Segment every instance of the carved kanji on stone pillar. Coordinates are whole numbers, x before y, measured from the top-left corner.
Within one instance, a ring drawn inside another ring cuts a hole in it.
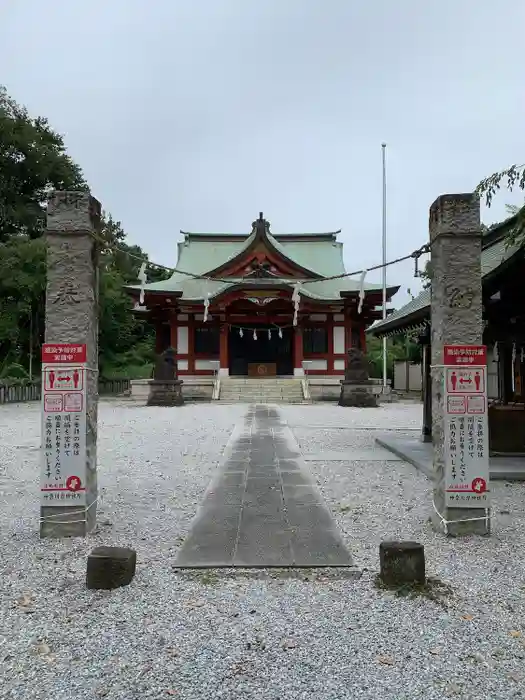
[[[87,193],[58,191],[53,193],[48,202],[46,239],[47,247],[47,269],[45,341],[49,345],[81,344],[86,346],[85,393],[85,405],[79,409],[85,412],[85,430],[83,421],[78,435],[71,435],[66,427],[75,414],[66,408],[69,395],[63,394],[63,420],[57,420],[59,413],[55,416],[57,453],[67,462],[77,443],[83,455],[85,446],[85,467],[77,465],[81,473],[70,483],[81,483],[85,498],[70,505],[62,505],[66,498],[58,500],[59,505],[41,505],[40,537],[85,536],[96,524],[97,490],[96,451],[97,435],[98,379],[98,246],[94,235],[100,227],[101,204]],[[62,492],[65,497],[71,490],[66,482]],[[53,483],[61,483],[56,475]]]
[[[431,513],[436,528],[451,535],[474,534],[490,534],[490,520],[485,518],[485,509],[466,509],[445,507],[445,503],[444,386],[444,345],[464,344],[481,345],[483,332],[482,319],[481,247],[480,207],[479,200],[474,193],[441,195],[430,207],[429,228],[431,248],[431,347],[432,369],[432,422],[434,489],[434,506]]]

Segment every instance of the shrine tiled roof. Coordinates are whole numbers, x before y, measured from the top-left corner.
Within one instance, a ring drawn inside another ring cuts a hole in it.
[[[282,285],[292,287],[299,279],[275,278],[254,279],[244,278],[232,278],[227,282],[197,279],[190,275],[206,275],[240,256],[253,242],[255,232],[247,236],[220,234],[184,234],[184,240],[178,243],[178,257],[176,269],[168,280],[144,285],[146,292],[171,292],[179,294],[184,301],[198,301],[217,296],[233,285],[258,286]],[[305,271],[304,280],[310,279],[301,289],[301,295],[320,300],[341,300],[341,293],[358,292],[360,288],[360,278],[321,279],[346,273],[343,257],[343,244],[336,239],[338,232],[317,234],[271,234],[267,231],[266,236],[271,246],[284,258]],[[379,291],[382,286],[365,282],[364,291]],[[389,298],[398,289],[391,287],[388,291]],[[138,290],[140,285],[131,285],[127,289]],[[315,277],[322,278],[316,282]]]

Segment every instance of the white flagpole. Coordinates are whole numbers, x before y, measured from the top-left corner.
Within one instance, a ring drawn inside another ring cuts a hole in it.
[[[383,265],[382,272],[382,317],[386,320],[387,312],[387,291],[386,264],[387,260],[386,255],[387,238],[386,213],[386,143],[382,143],[382,261]],[[387,385],[387,340],[385,335],[383,338],[383,387],[386,392]]]

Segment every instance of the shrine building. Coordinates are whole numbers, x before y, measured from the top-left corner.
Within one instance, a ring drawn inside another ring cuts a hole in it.
[[[133,296],[140,311],[156,327],[156,352],[160,353],[170,346],[177,350],[178,371],[181,376],[211,375],[218,371],[221,376],[302,376],[305,370],[312,375],[344,375],[346,352],[353,346],[366,351],[365,328],[381,317],[382,287],[364,280],[344,277],[343,244],[336,239],[339,232],[325,233],[271,234],[269,222],[261,214],[247,234],[181,232],[185,238],[179,243],[176,269],[168,280],[126,287]],[[399,287],[391,287],[386,290],[388,302]],[[142,305],[137,304],[143,290]]]

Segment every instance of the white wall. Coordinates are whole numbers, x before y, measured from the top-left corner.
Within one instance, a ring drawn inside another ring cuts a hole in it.
[[[399,391],[407,391],[407,370],[408,372],[408,390],[416,392],[422,391],[422,372],[420,364],[413,364],[402,361],[396,361],[394,364],[394,390]]]
[[[196,359],[195,362],[195,370],[214,370],[218,369],[218,362],[214,360]]]
[[[177,354],[188,354],[188,327],[178,326],[177,331]]]
[[[334,354],[345,354],[345,328],[342,326],[333,326],[333,350]]]
[[[305,367],[307,373],[313,370],[327,370],[327,360],[323,359],[316,359],[314,360],[305,360]]]

